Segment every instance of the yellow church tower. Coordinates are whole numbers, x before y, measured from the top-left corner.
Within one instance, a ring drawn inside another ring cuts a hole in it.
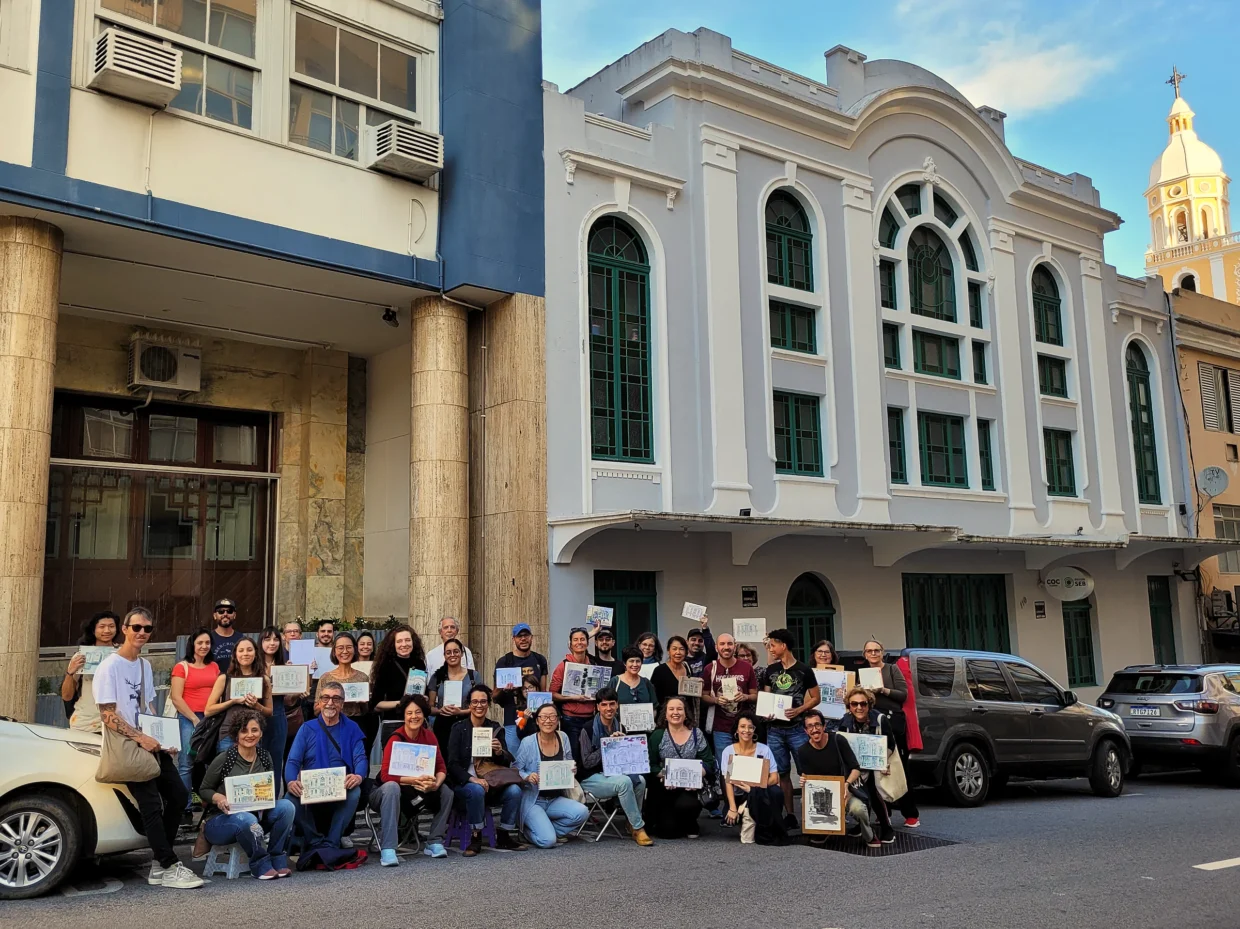
[[[1165,287],[1195,291],[1240,305],[1240,234],[1233,233],[1230,227],[1228,181],[1219,154],[1199,139],[1193,128],[1194,113],[1180,93],[1180,82],[1186,77],[1174,68],[1169,84],[1173,84],[1176,95],[1167,119],[1170,132],[1166,148],[1152,166],[1146,196],[1151,225],[1151,244],[1146,254],[1146,271],[1161,277]]]

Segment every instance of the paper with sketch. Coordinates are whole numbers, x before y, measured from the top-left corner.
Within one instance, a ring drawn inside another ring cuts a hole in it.
[[[639,676],[648,680],[651,679],[655,669],[659,666],[657,663],[652,662],[650,663],[643,663],[639,672]]]
[[[769,760],[754,756],[743,756],[734,753],[731,758],[731,769],[729,773],[729,779],[734,784],[754,787],[765,786],[769,776]]]
[[[229,699],[239,699],[252,694],[261,701],[263,695],[264,681],[262,677],[234,677],[229,679]]]
[[[434,775],[437,750],[436,746],[398,741],[392,743],[388,773],[392,776],[401,777],[421,777]]]
[[[493,730],[486,726],[472,727],[471,756],[475,758],[492,757],[492,748]]]
[[[594,628],[601,627],[612,627],[614,619],[614,608],[592,605],[587,607],[586,620],[587,625]]]
[[[272,691],[273,695],[299,695],[309,692],[309,669],[306,665],[272,665],[271,672]]]
[[[604,776],[648,774],[650,770],[648,744],[646,735],[624,735],[605,738],[600,740]]]
[[[686,601],[682,609],[682,616],[695,622],[700,622],[702,618],[706,616],[707,610],[706,606]]]
[[[734,702],[738,699],[740,691],[740,684],[741,678],[734,675],[726,675],[718,678],[719,686],[719,699],[729,702]]]
[[[868,690],[877,690],[883,688],[882,675],[882,668],[876,668],[868,667],[859,669],[857,673],[859,685]]]
[[[368,702],[370,698],[370,686],[369,682],[343,683],[344,697],[346,703],[355,703]]]
[[[888,766],[887,740],[885,736],[854,733],[840,732],[836,734],[844,737],[852,748],[860,767],[865,770],[879,771],[886,770]]]
[[[331,648],[317,646],[315,639],[299,639],[292,641],[289,645],[289,660],[291,664],[313,665],[313,677],[317,679],[335,667],[331,660]]]
[[[520,688],[522,683],[521,672],[522,669],[518,667],[510,668],[495,668],[495,689],[502,689],[510,685],[515,688]]]
[[[299,779],[302,786],[301,804],[306,805],[327,802],[344,801],[348,795],[345,786],[346,768],[340,767],[319,769],[302,769]]]
[[[273,809],[276,803],[274,773],[268,771],[259,773],[226,777],[224,781],[225,793],[231,813],[250,812]]]
[[[703,769],[702,762],[697,759],[667,759],[664,766],[664,786],[668,788],[701,789],[703,785]]]
[[[561,693],[566,696],[579,696],[590,699],[609,682],[612,675],[612,669],[608,666],[566,662]]]
[[[98,666],[104,658],[116,651],[110,646],[80,646],[77,653],[85,655],[85,662],[81,670],[82,676],[93,676]]]
[[[139,727],[143,734],[150,736],[158,741],[162,749],[169,749],[179,751],[184,749],[181,743],[179,720],[175,718],[142,714],[138,714]]]
[[[649,732],[655,729],[655,715],[653,703],[639,703],[637,704],[624,704],[619,707],[621,725],[626,731],[641,732]]]
[[[427,690],[427,683],[428,677],[426,672],[418,669],[409,669],[406,686],[404,691],[404,695],[425,695]]]
[[[702,679],[687,676],[679,680],[678,689],[678,694],[682,696],[693,697],[701,697],[703,690],[703,683]]]
[[[552,693],[533,691],[526,694],[526,709],[531,712],[546,704],[553,703],[553,698]]]
[[[574,783],[573,762],[569,761],[540,761],[539,772],[539,791],[571,789]]]
[[[464,680],[456,681],[447,680],[442,683],[440,691],[440,706],[462,707],[463,703],[463,688]]]
[[[843,717],[846,711],[844,700],[848,679],[847,673],[842,670],[829,670],[815,669],[814,674],[818,683],[820,692],[820,702],[817,708],[827,719],[839,719]]]
[[[765,691],[760,691],[757,696],[755,715],[761,718],[787,720],[785,710],[792,708],[792,696],[784,694],[776,694]]]
[[[766,618],[734,618],[733,623],[733,634],[736,641],[748,643],[760,643],[764,641],[766,634]]]

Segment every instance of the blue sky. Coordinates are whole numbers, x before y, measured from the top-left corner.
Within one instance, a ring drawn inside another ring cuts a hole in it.
[[[544,77],[565,89],[669,28],[691,31],[703,25],[731,37],[736,48],[818,80],[825,80],[824,51],[839,43],[875,58],[896,58],[914,62],[948,79],[976,105],[989,104],[1007,112],[1006,137],[1013,154],[1066,174],[1077,171],[1092,178],[1105,206],[1126,219],[1120,230],[1106,237],[1106,258],[1124,274],[1143,276],[1149,225],[1143,202],[1150,166],[1167,143],[1165,119],[1174,95],[1165,82],[1174,63],[1188,76],[1181,91],[1196,113],[1195,127],[1200,137],[1218,151],[1233,175],[1240,170],[1240,124],[1233,118],[1238,81],[1236,38],[1240,31],[1240,3],[1235,0],[869,0],[865,3],[822,0],[543,0]]]

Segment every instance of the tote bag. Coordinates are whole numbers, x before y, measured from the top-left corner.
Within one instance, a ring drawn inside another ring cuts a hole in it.
[[[879,794],[885,802],[896,802],[908,792],[908,784],[899,753],[894,749],[889,752],[888,759],[889,764],[887,773],[876,772],[875,779]]]
[[[97,782],[118,784],[147,782],[160,774],[160,763],[155,754],[146,750],[129,738],[113,731],[105,726],[102,732],[102,741],[100,761],[95,777]],[[140,694],[145,695],[145,660],[141,659],[141,673]]]

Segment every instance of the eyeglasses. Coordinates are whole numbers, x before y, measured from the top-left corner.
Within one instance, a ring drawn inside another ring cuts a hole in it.
[[[220,614],[235,614],[236,610],[232,608],[220,608],[215,610],[215,613]]]
[[[485,707],[489,705],[490,701],[486,699],[481,699],[477,700],[470,700],[470,706],[474,706]]]
[[[821,730],[824,728],[822,724],[818,722],[809,722],[804,725],[805,730]]]
[[[320,697],[320,702],[325,703],[341,703],[345,702],[343,696],[336,695],[328,696],[324,696]]]
[[[858,708],[856,707],[864,708],[869,706],[868,701],[851,701],[847,704],[849,708]]]
[[[135,633],[150,634],[153,630],[153,625],[145,625],[132,623],[127,627]]]
[[[867,648],[863,650],[867,654],[881,654],[883,649],[879,648]]]

